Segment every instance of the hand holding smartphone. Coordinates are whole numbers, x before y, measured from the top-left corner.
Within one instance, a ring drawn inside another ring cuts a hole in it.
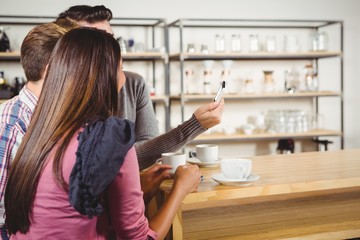
[[[225,81],[222,81],[221,85],[214,99],[212,100],[215,102],[219,102],[221,100],[223,93],[226,83]]]

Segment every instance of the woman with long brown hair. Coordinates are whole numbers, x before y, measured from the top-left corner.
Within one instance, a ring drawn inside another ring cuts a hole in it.
[[[130,121],[114,117],[116,114],[118,93],[125,81],[122,66],[119,44],[111,35],[103,31],[87,28],[79,28],[66,33],[58,42],[51,57],[41,95],[30,125],[13,163],[5,194],[6,225],[13,239],[107,239],[112,232],[120,239],[135,239],[162,238],[166,235],[180,203],[187,193],[196,190],[200,180],[200,174],[196,166],[187,166],[179,167],[176,172],[173,188],[168,200],[154,217],[148,221],[144,215],[144,204],[140,187],[139,170],[134,144],[134,124]],[[103,229],[97,228],[98,221],[102,215],[109,219],[109,228]]]

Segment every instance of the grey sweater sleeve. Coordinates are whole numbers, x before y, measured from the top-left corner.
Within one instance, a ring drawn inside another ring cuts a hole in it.
[[[130,120],[135,123],[136,142],[135,146],[138,158],[140,169],[143,169],[155,163],[155,162],[164,152],[177,151],[187,143],[192,140],[197,136],[206,131],[197,120],[194,115],[188,120],[166,133],[159,136],[159,132],[156,117],[145,81],[140,75],[130,72],[124,72],[126,77],[126,82],[119,95],[119,116]]]
[[[145,141],[141,143],[136,143],[136,150],[138,157],[140,169],[146,168],[155,163],[156,160],[160,157],[162,153],[167,152],[177,151],[187,143],[192,140],[197,136],[206,131],[207,129],[201,126],[201,125],[193,114],[191,118],[170,131],[152,139]]]

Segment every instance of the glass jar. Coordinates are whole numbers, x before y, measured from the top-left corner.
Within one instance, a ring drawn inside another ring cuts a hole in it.
[[[260,44],[258,35],[251,34],[250,37],[249,42],[250,40],[250,49],[249,47],[250,52],[256,52],[260,51]]]
[[[231,40],[231,48],[232,52],[240,52],[241,50],[241,35],[239,34],[233,34]]]
[[[225,52],[225,38],[223,34],[217,34],[215,37],[215,52]]]
[[[290,70],[286,70],[285,73],[285,92],[289,93],[293,93],[299,91],[300,89],[299,84],[300,86],[299,76],[299,72],[294,69]]]
[[[188,53],[192,53],[196,52],[195,45],[196,44],[190,43],[187,45],[187,51]]]
[[[201,53],[206,54],[208,54],[209,53],[208,48],[208,46],[204,44],[202,44],[201,47]]]
[[[328,49],[328,36],[326,32],[320,32],[317,37],[317,45],[318,51],[327,51]]]
[[[269,52],[275,52],[276,50],[276,39],[274,35],[270,35],[272,36],[267,36],[266,41],[266,51]]]
[[[309,47],[310,51],[327,51],[328,49],[328,36],[326,32],[317,32],[315,31],[311,33],[309,37]]]
[[[123,37],[119,37],[118,39],[117,37],[117,40],[119,43],[122,55],[123,53],[127,53],[127,42]]]
[[[264,86],[263,91],[266,93],[270,93],[275,91],[275,84],[273,78],[273,71],[263,71],[264,75]]]
[[[251,79],[246,79],[244,85],[244,93],[247,94],[253,94],[255,92],[253,80]]]
[[[309,50],[312,51],[317,51],[318,49],[317,33],[316,31],[312,31],[309,36]]]

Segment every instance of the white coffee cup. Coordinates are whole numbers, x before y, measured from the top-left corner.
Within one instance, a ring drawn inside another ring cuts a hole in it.
[[[201,145],[196,145],[196,158],[197,158],[202,162],[210,162],[208,163],[214,162],[218,160],[218,145],[212,144],[199,144]]]
[[[222,173],[226,178],[233,179],[246,179],[251,174],[252,168],[252,162],[250,159],[242,158],[225,158],[221,160],[221,169]]]
[[[170,173],[174,173],[176,170],[178,166],[187,164],[186,163],[186,155],[182,153],[170,152],[166,153],[162,153],[161,158],[160,158],[155,162],[169,165],[173,168],[170,171]]]

